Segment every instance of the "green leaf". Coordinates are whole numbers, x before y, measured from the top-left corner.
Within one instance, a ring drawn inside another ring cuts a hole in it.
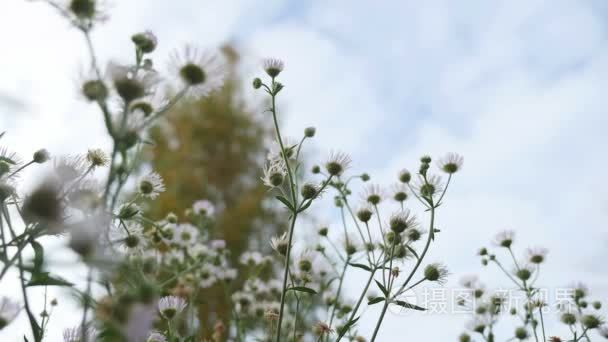
[[[33,273],[39,273],[42,269],[43,264],[44,260],[44,250],[41,244],[35,241],[31,241],[31,245],[34,250],[35,254],[33,264],[34,262],[34,268]]]
[[[54,277],[50,276],[48,272],[40,272],[36,273],[33,273],[31,279],[26,285],[27,287],[36,286],[72,286],[73,284],[59,277]]]
[[[405,243],[406,248],[412,253],[413,253],[415,257],[419,260],[420,259],[418,254],[417,253],[413,248],[406,244]]]
[[[310,200],[299,209],[298,208],[298,213],[302,212],[308,208],[312,203],[312,199]]]
[[[287,289],[287,291],[291,290],[301,292],[305,292],[310,294],[314,294],[318,293],[314,290],[310,288],[302,286],[297,286],[295,287],[291,287]]]
[[[339,335],[337,339],[338,340],[340,340],[348,331],[359,319],[361,317],[358,317],[354,319],[345,324],[342,328],[338,330]]]
[[[375,282],[385,296],[386,297],[390,296],[388,291],[381,283],[374,279]]]
[[[394,303],[405,308],[421,311],[426,311],[426,308],[425,308],[411,304],[407,302],[399,300],[396,300]]]
[[[289,209],[290,209],[293,213],[294,209],[291,203],[284,197],[279,195],[275,197],[280,201]]]
[[[368,305],[372,305],[383,301],[386,299],[383,297],[377,297],[373,298],[368,301]]]
[[[363,264],[353,263],[349,263],[351,262],[347,263],[351,266],[365,270],[369,272],[373,271],[367,266]]]

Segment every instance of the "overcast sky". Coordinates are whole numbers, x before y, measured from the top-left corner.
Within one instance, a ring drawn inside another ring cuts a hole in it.
[[[516,230],[520,249],[539,244],[551,249],[541,285],[563,287],[582,279],[600,299],[608,300],[608,202],[606,137],[608,98],[608,3],[602,0],[404,1],[302,1],[254,0],[240,1],[149,0],[114,2],[111,20],[93,33],[101,60],[131,61],[130,33],[151,28],[161,40],[156,59],[164,66],[163,57],[173,48],[189,42],[212,47],[228,41],[237,44],[244,52],[244,76],[247,81],[261,72],[257,68],[261,57],[272,56],[284,59],[287,67],[281,77],[287,86],[280,101],[287,133],[298,137],[304,127],[314,125],[319,129],[313,149],[323,155],[332,148],[351,153],[356,171],[368,171],[377,182],[390,184],[401,167],[416,168],[418,157],[426,152],[435,156],[452,151],[465,155],[465,169],[456,179],[439,214],[438,225],[442,230],[428,259],[445,262],[453,274],[447,287],[455,287],[460,275],[483,272],[481,278],[490,284],[507,285],[494,270],[482,269],[474,253],[478,247],[489,244],[496,232],[507,228]],[[0,129],[9,131],[2,141],[25,156],[44,146],[54,154],[85,152],[88,147],[109,147],[98,112],[78,99],[76,87],[79,71],[85,67],[86,50],[81,37],[45,5],[19,0],[0,1],[0,43]],[[420,318],[390,314],[379,337],[380,341],[455,341],[467,318],[461,315],[424,315]],[[367,309],[359,328],[369,337],[380,307]],[[354,296],[364,275],[355,273],[347,278],[347,289]],[[0,334],[11,341],[20,327],[18,322]],[[55,342],[62,327],[58,316],[50,340]],[[14,291],[13,286],[2,284],[0,291]]]

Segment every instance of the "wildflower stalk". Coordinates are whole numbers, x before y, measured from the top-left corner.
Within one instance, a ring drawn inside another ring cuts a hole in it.
[[[25,309],[29,320],[32,332],[35,342],[39,342],[42,341],[42,337],[40,329],[36,319],[31,310],[25,282],[24,269],[23,260],[21,250],[16,255],[18,264],[20,283],[24,304]],[[15,232],[12,226],[8,209],[5,203],[2,203],[2,210],[0,213],[0,226],[3,226],[2,217],[4,217],[4,221],[6,221],[9,230],[14,240],[16,236]]]
[[[340,276],[339,281],[338,288],[336,293],[335,302],[333,306],[332,311],[330,316],[329,325],[331,327],[335,314],[336,308],[336,304],[339,299],[341,293],[344,277],[348,266],[350,261],[350,255],[348,255],[346,260],[344,264],[344,266]]]
[[[276,335],[276,342],[280,342],[282,321],[283,320],[287,286],[287,282],[289,275],[290,258],[294,229],[298,214],[298,210],[296,210],[297,198],[297,193],[296,191],[290,164],[286,154],[277,119],[276,104],[276,93],[273,91],[269,91],[271,98],[271,109],[276,135],[281,151],[282,158],[283,158],[288,175],[289,186],[291,191],[291,203],[293,208],[291,215],[291,222],[288,235],[288,241],[285,259],[285,266],[283,278],[282,290],[280,307]],[[275,89],[275,78],[272,76],[272,89]]]
[[[545,329],[544,320],[542,312],[542,306],[539,306],[539,312],[541,323],[543,337],[543,341],[546,341]]]
[[[427,252],[434,237],[434,227],[435,213],[436,207],[433,202],[432,198],[426,200],[430,206],[430,215],[429,234],[425,246],[416,263],[414,267],[404,282],[395,294],[395,295],[390,298],[386,299],[384,306],[377,323],[372,336],[371,341],[375,341],[378,332],[382,322],[390,301],[391,301],[405,289],[409,282],[412,278],[421,264]]]
[[[378,268],[374,267],[370,273],[370,276],[369,276],[365,286],[362,291],[356,304],[352,311],[350,316],[346,322],[347,322],[347,324],[352,321],[355,317],[358,310],[364,299],[366,294]],[[338,336],[340,337],[335,341],[338,342],[342,339],[342,336]]]
[[[85,294],[84,299],[84,304],[83,313],[80,326],[81,332],[81,341],[87,342],[87,336],[88,338],[86,326],[87,320],[87,316],[91,298],[91,292],[92,276],[93,270],[90,266],[87,273],[87,282]]]

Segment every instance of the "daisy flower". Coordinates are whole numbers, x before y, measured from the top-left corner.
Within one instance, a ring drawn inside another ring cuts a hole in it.
[[[548,252],[549,251],[545,248],[539,247],[536,247],[532,248],[528,248],[526,251],[528,261],[534,264],[538,264],[542,263],[545,259]]]
[[[146,342],[167,342],[167,340],[165,336],[161,333],[156,331],[152,331],[154,332],[151,332],[146,340]]]
[[[274,236],[272,237],[270,242],[271,246],[275,251],[281,255],[285,256],[287,253],[288,245],[288,241],[287,232],[284,232],[282,235],[278,236]]]
[[[377,205],[382,201],[385,196],[384,190],[378,185],[376,184],[371,184],[366,187],[361,196],[363,200],[372,205]]]
[[[440,263],[434,263],[427,266],[424,271],[424,275],[427,280],[439,283],[439,284],[444,285],[447,280],[448,275],[450,274],[446,266]]]
[[[199,275],[199,286],[202,288],[208,288],[212,286],[218,280],[215,276],[215,269],[211,266],[207,264],[205,264],[201,267]]]
[[[170,68],[175,75],[178,76],[180,81],[187,91],[192,95],[199,98],[206,96],[223,85],[224,77],[224,69],[223,64],[217,55],[189,45],[188,45],[181,51],[174,51],[171,56]]]
[[[174,296],[167,296],[161,298],[158,303],[158,308],[161,315],[168,320],[170,320],[183,311],[186,306],[186,302],[183,298]]]
[[[408,194],[407,185],[406,187],[403,183],[393,184],[392,189],[393,199],[398,202],[403,202],[408,199]]]
[[[106,166],[109,162],[110,160],[107,154],[101,149],[89,149],[86,156],[87,161],[90,163],[91,167],[101,167]]]
[[[463,164],[463,158],[461,155],[454,153],[448,153],[445,157],[441,158],[438,162],[438,167],[446,173],[451,174],[455,173],[461,169]]]
[[[401,233],[407,229],[412,229],[417,227],[418,225],[416,218],[413,214],[411,214],[410,210],[406,209],[392,214],[389,220],[389,225],[390,229],[396,233]]]
[[[225,240],[217,239],[215,240],[211,240],[210,243],[210,247],[213,249],[217,250],[221,250],[226,248],[226,244]]]
[[[152,113],[157,112],[163,109],[169,102],[163,93],[159,91],[155,91],[154,93],[145,96],[134,100],[130,103],[128,107],[130,114],[141,113],[145,119],[146,118],[149,117]]]
[[[199,200],[195,202],[194,202],[192,207],[194,212],[197,214],[204,216],[212,216],[215,212],[215,207],[210,201],[206,200],[202,199],[204,200]]]
[[[85,157],[80,155],[73,156],[64,156],[54,159],[54,169],[55,173],[62,182],[68,182],[74,180],[82,175],[88,168],[88,164]]]
[[[243,253],[242,253],[239,259],[240,263],[244,265],[257,265],[261,262],[263,257],[262,256],[259,252],[255,251],[247,251]]]
[[[496,245],[501,247],[510,248],[513,242],[515,233],[510,230],[506,230],[508,231],[503,231],[499,233],[495,236],[494,242]]]
[[[114,62],[109,62],[106,70],[107,76],[111,81],[116,91],[123,101],[128,104],[137,99],[153,93],[154,87],[159,83],[160,79],[155,72],[139,72],[136,75],[132,67],[118,64]]]
[[[83,333],[80,327],[75,327],[73,328],[64,329],[63,334],[64,342],[82,342]],[[84,333],[86,341],[95,341],[97,333],[95,329],[91,327],[86,328]]]
[[[148,198],[153,199],[157,198],[159,194],[165,191],[165,186],[162,178],[157,172],[152,172],[147,175],[143,177],[139,180],[138,187],[139,194],[143,196]]]
[[[198,235],[198,231],[196,227],[187,223],[179,224],[176,228],[173,238],[173,242],[177,244],[182,247],[187,247],[192,245],[196,242]]]
[[[2,297],[0,301],[0,330],[2,329],[12,322],[20,312],[21,308],[19,304],[6,297]]]
[[[351,159],[349,155],[341,152],[332,152],[329,158],[325,164],[326,171],[332,176],[339,176],[343,174],[345,170],[349,168],[351,163]]]
[[[263,177],[261,177],[263,184],[271,188],[277,187],[283,184],[284,179],[287,174],[287,170],[283,161],[284,160],[275,160],[267,163],[267,164],[263,170]]]
[[[418,192],[421,197],[429,199],[438,194],[443,190],[443,185],[440,177],[435,175],[430,175],[425,178],[420,176],[417,183],[414,188]]]
[[[284,161],[283,155],[280,144],[275,140],[273,140],[268,153],[267,158],[269,162]],[[296,155],[295,150],[299,143],[295,140],[289,137],[284,137],[282,140],[286,158],[289,159],[294,159]]]
[[[276,77],[283,71],[284,67],[284,63],[282,60],[274,58],[266,58],[263,62],[263,68],[270,77],[274,78]]]

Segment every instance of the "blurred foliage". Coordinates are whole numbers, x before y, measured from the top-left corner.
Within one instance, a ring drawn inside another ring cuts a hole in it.
[[[260,180],[266,149],[272,130],[262,120],[248,109],[239,87],[240,81],[237,74],[239,56],[232,47],[224,47],[223,51],[229,69],[226,83],[220,91],[210,97],[176,106],[167,116],[168,122],[157,127],[152,134],[152,139],[156,144],[148,158],[154,170],[161,174],[168,190],[150,205],[149,215],[160,219],[171,211],[182,217],[195,200],[207,199],[214,203],[218,212],[218,219],[211,233],[213,238],[225,239],[233,262],[237,266],[239,256],[250,247],[260,251],[268,251],[268,240],[279,228],[278,218],[274,208],[265,200],[267,191]],[[200,314],[201,324],[206,334],[210,334],[210,328],[218,321],[226,322],[231,309],[222,286],[216,285],[206,291],[199,304],[202,310]],[[244,279],[240,279],[233,286],[239,288]]]

